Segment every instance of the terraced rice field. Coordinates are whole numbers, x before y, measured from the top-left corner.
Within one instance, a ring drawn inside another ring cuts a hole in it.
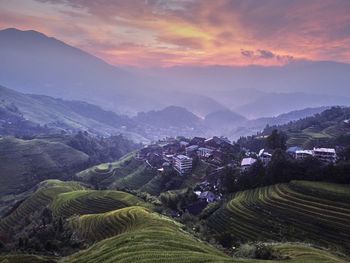
[[[63,259],[63,262],[83,263],[104,262],[204,262],[258,263],[263,261],[252,259],[243,259],[233,258],[224,254],[218,250],[203,242],[194,238],[182,230],[181,226],[169,219],[163,218],[142,208],[136,207],[132,207],[110,212],[105,214],[93,215],[88,215],[73,219],[71,223],[72,227],[79,233],[92,241],[101,240],[85,250]],[[278,254],[282,255],[287,259],[271,261],[264,261],[268,263],[312,263],[316,262],[321,263],[347,263],[346,259],[342,259],[327,252],[300,244],[276,244],[272,247]],[[110,237],[112,231],[117,236]]]
[[[301,132],[296,133],[292,132],[289,132],[288,135],[287,145],[288,147],[298,145],[296,146],[301,146],[305,148],[311,148],[322,142],[326,141],[330,139],[335,138],[341,135],[344,135],[349,133],[349,129],[347,128],[343,128],[338,125],[332,125],[334,126],[330,126],[325,129],[314,128],[312,127],[305,129]]]
[[[82,190],[85,188],[78,183],[74,182],[64,182],[57,180],[48,180],[40,183],[39,188],[36,192],[22,203],[21,203],[17,209],[5,218],[1,219],[0,224],[0,231],[7,232],[20,223],[27,216],[35,211],[38,211],[51,203],[55,197],[62,193],[78,190]]]
[[[234,195],[233,198],[211,216],[208,220],[208,225],[215,231],[219,233],[225,232],[229,232],[239,239],[244,241],[249,240],[284,240],[313,242],[324,246],[334,248],[349,253],[350,249],[350,187],[348,186],[316,182],[310,182],[294,181],[288,184],[281,184],[240,192]]]
[[[92,214],[101,213],[114,210],[125,207],[137,205],[144,206],[146,205],[142,200],[131,194],[119,191],[85,190],[80,191],[75,191],[61,194],[56,197],[53,201],[51,205],[52,210],[55,215],[65,217],[69,217],[73,215]]]
[[[134,154],[130,154],[123,157],[117,161],[112,163],[107,163],[94,166],[87,169],[76,174],[76,176],[79,180],[88,182],[93,177],[101,178],[101,180],[104,180],[109,177],[115,177],[115,171],[119,171],[120,177],[124,177],[140,165],[142,162],[137,160],[134,158]],[[101,171],[101,167],[104,171]],[[108,168],[108,171],[105,169]]]
[[[72,218],[69,223],[73,230],[85,239],[91,241],[99,241],[113,236],[132,231],[136,231],[140,228],[148,227],[160,223],[157,221],[161,220],[161,224],[174,224],[173,221],[166,220],[156,213],[154,213],[144,207],[132,206],[105,213],[97,214],[90,214]]]
[[[67,262],[218,262],[231,261],[231,259],[218,250],[194,238],[182,230],[178,224],[171,220],[160,216],[145,209],[140,207],[130,207],[111,212],[104,214],[82,216],[78,218],[73,218],[71,222],[72,227],[79,233],[90,240],[99,240],[104,239],[86,250],[76,254],[66,259]],[[114,234],[118,234],[115,237],[107,238]]]
[[[0,256],[0,263],[5,263],[31,262],[35,263],[48,262],[82,262],[86,263],[105,262],[218,262],[257,263],[262,261],[233,258],[206,243],[199,240],[183,230],[181,225],[168,218],[153,212],[147,208],[135,205],[145,204],[137,198],[129,194],[115,191],[98,191],[86,190],[77,183],[52,180],[42,183],[36,193],[20,205],[11,215],[0,222],[2,229],[9,229],[13,224],[17,224],[19,220],[35,209],[50,205],[56,215],[68,217],[72,215],[78,215],[68,218],[69,225],[76,234],[93,245],[88,248],[65,258],[53,258],[31,255],[6,255]],[[263,262],[310,263],[316,262],[325,263],[346,263],[347,261],[324,251],[299,244],[275,244],[274,249],[288,258],[280,261],[265,261]],[[334,200],[349,195],[348,189],[328,184],[323,184],[317,187],[306,182],[302,184],[295,183],[295,188],[306,188],[313,193],[328,193],[331,199]],[[349,204],[344,203],[335,213],[343,213]],[[313,202],[315,197],[308,195],[308,201]],[[124,207],[112,211],[115,206]],[[340,219],[335,222],[339,225],[342,223]],[[334,203],[335,201],[329,201],[328,205]],[[102,210],[109,212],[97,213]]]

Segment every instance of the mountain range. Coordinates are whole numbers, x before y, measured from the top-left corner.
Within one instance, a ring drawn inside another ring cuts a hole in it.
[[[12,28],[0,31],[0,84],[25,93],[43,94],[68,100],[81,100],[101,106],[105,109],[123,114],[134,115],[142,111],[159,110],[172,105],[183,107],[203,118],[208,114],[218,111],[233,111],[250,118],[271,117],[290,111],[311,107],[339,105],[350,105],[350,91],[348,87],[350,80],[350,65],[342,63],[315,61],[295,61],[283,66],[247,66],[243,67],[229,66],[188,67],[182,66],[166,68],[137,68],[115,67],[88,53],[65,43],[36,31],[23,31]]]

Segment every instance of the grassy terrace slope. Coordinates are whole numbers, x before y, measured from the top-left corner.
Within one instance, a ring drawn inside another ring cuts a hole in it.
[[[348,253],[350,249],[350,186],[316,182],[294,181],[288,184],[281,184],[240,192],[234,195],[233,198],[211,216],[208,221],[209,226],[218,233],[229,232],[241,240],[288,240],[295,241],[300,240],[312,242],[325,246],[339,249]]]
[[[71,192],[63,193],[57,196],[53,201],[51,205],[54,214],[58,216],[69,217],[73,215],[92,214],[100,213],[135,205],[139,205],[143,206],[146,205],[142,200],[131,194],[123,192],[117,191],[80,190]]]
[[[41,183],[37,191],[18,206],[11,214],[4,218],[0,220],[0,231],[6,232],[10,231],[13,227],[17,226],[26,217],[30,214],[35,211],[39,211],[48,205],[53,201],[55,197],[62,193],[84,189],[85,188],[78,183],[74,182],[64,182],[57,180],[48,180]]]
[[[230,258],[216,249],[200,241],[195,239],[190,235],[182,230],[180,225],[171,220],[140,207],[129,207],[104,214],[92,215],[87,215],[72,219],[71,224],[74,230],[84,237],[92,241],[98,240],[102,240],[86,250],[73,255],[65,260],[67,262],[173,262],[219,262],[230,261]]]
[[[109,164],[101,164],[90,168],[81,172],[76,175],[77,179],[87,182],[97,182],[100,187],[112,189],[121,188],[139,189],[140,188],[151,180],[157,174],[156,170],[148,166],[144,161],[138,160],[134,158],[134,154],[129,154],[117,161]]]
[[[141,228],[159,226],[159,225],[177,227],[172,220],[168,219],[143,207],[137,206],[133,206],[99,214],[90,214],[74,217],[70,221],[70,226],[80,235],[84,238],[91,241],[99,241],[110,237],[128,232],[136,231]]]
[[[258,260],[236,259],[232,258],[222,253],[209,245],[194,238],[190,235],[182,230],[180,225],[169,219],[163,217],[144,208],[138,207],[129,207],[106,213],[91,215],[86,215],[72,218],[70,222],[71,226],[79,235],[92,242],[99,241],[89,248],[64,259],[63,262],[82,262],[86,263],[101,262],[241,262],[252,263],[263,262]],[[341,259],[326,252],[314,248],[293,244],[278,244],[273,247],[278,253],[288,257],[288,259],[280,261],[263,261],[267,262],[309,263],[313,262],[334,263],[345,263],[346,261]]]

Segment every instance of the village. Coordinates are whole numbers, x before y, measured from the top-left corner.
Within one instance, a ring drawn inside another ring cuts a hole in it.
[[[221,196],[219,189],[221,173],[228,167],[240,170],[242,175],[248,171],[255,163],[259,161],[266,167],[272,159],[272,152],[262,148],[259,152],[252,152],[246,149],[242,149],[239,145],[233,143],[224,137],[214,137],[209,138],[197,137],[190,138],[180,137],[173,138],[169,137],[147,146],[138,151],[136,158],[144,161],[153,168],[157,169],[158,173],[163,173],[170,170],[175,170],[179,176],[185,177],[191,175],[198,161],[205,163],[210,167],[202,181],[198,182],[194,188],[194,192],[197,196],[199,200],[203,201],[207,204],[220,200]],[[297,160],[302,160],[309,157],[317,158],[319,160],[326,163],[335,163],[337,159],[336,149],[332,148],[314,148],[309,151],[297,146],[287,148],[286,152],[293,158]]]

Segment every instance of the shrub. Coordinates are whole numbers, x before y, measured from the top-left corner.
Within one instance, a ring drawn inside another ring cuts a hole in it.
[[[236,254],[235,252],[235,256],[242,258],[252,258],[250,259],[256,258],[256,253],[257,249],[256,245],[252,244],[243,244],[238,248]]]

